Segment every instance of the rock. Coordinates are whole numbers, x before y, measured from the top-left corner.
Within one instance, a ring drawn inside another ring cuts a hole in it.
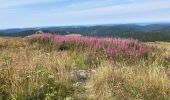
[[[90,74],[89,71],[85,70],[75,70],[71,71],[71,77],[73,80],[77,80],[84,81],[88,79],[86,78],[88,78]]]

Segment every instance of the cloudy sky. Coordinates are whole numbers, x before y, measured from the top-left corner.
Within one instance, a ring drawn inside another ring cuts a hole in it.
[[[0,0],[0,29],[9,28],[35,27],[44,26],[51,26],[84,25],[98,24],[125,23],[129,23],[162,22],[170,22],[170,0]]]

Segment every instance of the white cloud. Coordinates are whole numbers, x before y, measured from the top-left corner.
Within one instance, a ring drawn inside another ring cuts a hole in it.
[[[32,4],[45,3],[51,2],[55,0],[53,0],[0,0],[0,6],[1,10],[2,8],[6,9],[4,8],[9,8],[21,6]],[[60,0],[56,0],[57,1],[62,1]]]
[[[150,21],[166,21],[164,20],[170,21],[170,0],[135,0],[131,1],[124,3],[119,3],[113,2],[115,3],[104,6],[93,5],[96,7],[89,7],[98,1],[100,1],[100,3],[105,2],[101,0],[92,0],[91,2],[88,0],[84,2],[73,2],[69,3],[62,0],[58,0],[58,2],[68,3],[68,5],[63,7],[52,7],[51,9],[47,9],[46,11],[38,9],[36,13],[34,9],[31,9],[30,12],[26,12],[23,10],[20,11],[20,8],[15,11],[12,11],[17,7],[25,5],[34,4],[44,3],[56,1],[54,0],[21,0],[23,2],[19,2],[20,0],[13,0],[14,3],[10,2],[6,0],[0,0],[0,10],[1,14],[0,19],[0,28],[5,27],[19,27],[40,26],[44,26],[49,25],[53,26],[57,25],[86,24],[92,24],[113,23],[127,22]],[[107,0],[108,2],[113,1],[118,1],[116,0]],[[1,8],[9,8],[7,9],[1,10]],[[69,5],[72,4],[75,3],[74,5]],[[1,2],[4,1],[4,4]],[[75,5],[78,4],[78,6]],[[69,0],[64,0],[67,1]]]
[[[62,13],[57,13],[57,14],[55,13],[51,15],[50,13],[50,16],[54,15],[61,16],[67,16],[71,15],[75,16],[77,15],[79,16],[96,15],[94,16],[99,15],[108,15],[112,14],[129,13],[141,12],[150,11],[164,9],[169,9],[170,7],[170,1],[165,1],[161,0],[163,1],[154,1],[139,3],[131,3],[127,4],[115,5],[107,7],[102,7],[93,9],[89,9],[77,11],[66,11]]]

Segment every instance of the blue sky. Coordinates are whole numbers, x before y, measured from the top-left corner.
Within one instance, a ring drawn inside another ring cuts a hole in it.
[[[155,22],[170,22],[170,0],[0,0],[0,27],[1,29],[8,28],[16,28],[29,27],[50,26],[57,26],[78,25],[102,24],[120,23],[124,23]]]

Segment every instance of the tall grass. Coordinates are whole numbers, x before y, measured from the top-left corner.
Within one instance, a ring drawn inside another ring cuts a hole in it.
[[[92,76],[88,83],[89,97],[90,99],[99,100],[103,100],[107,99],[114,100],[120,99],[121,100],[169,100],[170,96],[170,89],[169,84],[170,80],[169,79],[165,74],[164,70],[160,69],[162,68],[156,67],[159,65],[150,65],[148,69],[145,69],[144,66],[140,65],[136,66],[118,65],[107,65],[109,66],[102,67],[98,69],[96,73]]]
[[[164,50],[159,49],[152,47],[147,46],[139,41],[130,39],[110,38],[83,37],[67,36],[62,36],[47,34],[40,34],[36,35],[33,35],[26,38],[0,38],[0,51],[0,100],[65,100],[63,99],[74,100],[90,99],[95,100],[141,100],[169,100],[170,96],[170,78],[168,74],[168,70],[170,67],[170,63],[168,59],[164,57]],[[81,70],[86,71],[89,76],[84,80],[74,80],[71,73],[74,71],[79,71]]]

